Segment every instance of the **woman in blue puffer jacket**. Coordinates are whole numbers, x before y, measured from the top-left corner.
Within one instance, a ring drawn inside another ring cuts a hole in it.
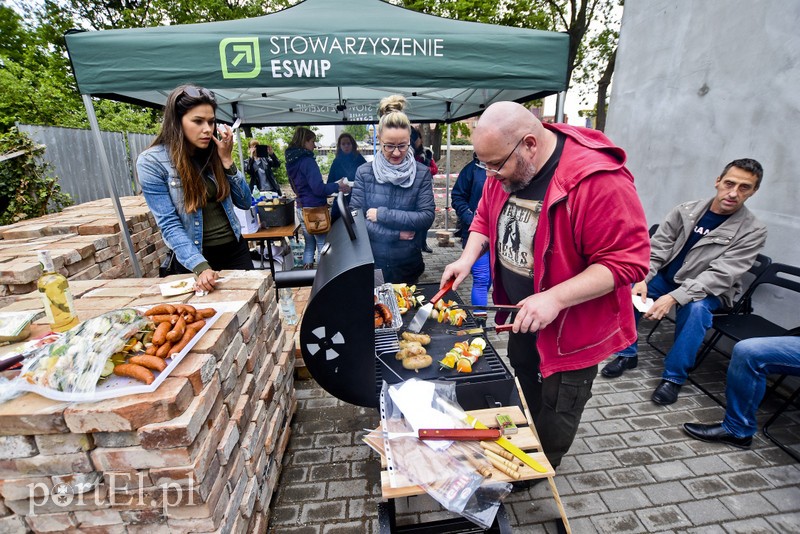
[[[384,281],[395,283],[403,282],[414,283],[425,270],[420,245],[421,241],[414,237],[425,233],[433,223],[435,208],[432,186],[432,177],[428,168],[415,160],[413,152],[410,148],[411,124],[403,111],[406,101],[402,96],[395,95],[382,99],[379,109],[380,117],[377,133],[381,146],[373,161],[361,166],[357,169],[350,207],[364,211],[375,265],[383,271]]]
[[[346,193],[351,190],[345,183],[324,183],[313,151],[316,147],[316,134],[307,128],[303,127],[298,127],[285,153],[287,174],[292,188],[296,196],[296,203],[297,216],[301,223],[305,242],[304,257],[304,269],[311,269],[314,265],[315,246],[320,255],[327,234],[309,234],[303,223],[302,207],[317,207],[327,205],[327,197],[341,190]]]

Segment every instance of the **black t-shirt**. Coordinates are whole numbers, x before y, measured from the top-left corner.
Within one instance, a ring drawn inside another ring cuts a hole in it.
[[[672,261],[660,270],[661,273],[669,282],[674,284],[674,276],[680,270],[689,251],[703,237],[726,221],[730,215],[720,215],[707,210],[703,216],[698,220],[691,234],[679,253]]]
[[[553,154],[525,188],[511,195],[501,210],[497,223],[497,272],[503,287],[511,302],[516,303],[531,295],[534,291],[533,282],[533,242],[545,194],[559,162],[565,141],[565,135],[555,131],[558,140]]]

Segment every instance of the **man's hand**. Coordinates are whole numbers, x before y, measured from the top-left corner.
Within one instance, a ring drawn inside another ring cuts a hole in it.
[[[544,328],[548,325],[556,318],[562,307],[549,291],[533,294],[520,302],[521,309],[516,315],[513,325],[513,332],[520,333],[536,332]]]
[[[267,151],[269,156],[273,156],[274,155],[274,151],[272,147],[269,145],[267,145]]]
[[[642,303],[645,303],[647,299],[647,295],[648,291],[647,284],[643,281],[635,284],[632,288],[632,295],[640,295]]]
[[[440,289],[450,280],[454,278],[453,290],[456,290],[460,284],[471,272],[472,263],[465,259],[461,258],[460,259],[446,266],[443,273],[440,283]]]
[[[400,231],[399,239],[402,240],[413,240],[415,235],[415,231]]]
[[[377,208],[371,208],[367,210],[365,215],[368,220],[372,222],[377,222],[377,214],[378,212]]]
[[[672,308],[677,302],[671,295],[667,294],[656,300],[651,308],[644,314],[644,318],[648,319],[659,320],[666,316]]]
[[[350,186],[346,183],[344,178],[337,181],[337,182],[339,186],[339,191],[348,194],[351,192],[351,186]],[[377,216],[377,209],[376,211],[376,218]]]

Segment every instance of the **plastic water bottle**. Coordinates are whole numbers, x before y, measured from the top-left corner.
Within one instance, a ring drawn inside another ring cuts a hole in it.
[[[261,196],[261,193],[256,185],[254,185],[252,191],[252,196],[255,201],[258,201]]]
[[[292,295],[292,288],[281,288],[279,292],[280,309],[285,322],[290,325],[294,325],[298,323],[298,319]]]

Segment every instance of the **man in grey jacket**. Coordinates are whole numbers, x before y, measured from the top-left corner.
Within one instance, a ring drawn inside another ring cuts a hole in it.
[[[710,199],[687,202],[679,205],[672,210],[651,239],[650,270],[645,280],[634,285],[631,294],[641,297],[642,304],[650,297],[656,302],[643,314],[646,319],[660,320],[677,304],[675,336],[674,344],[665,358],[665,368],[661,381],[651,398],[656,404],[669,405],[676,401],[680,390],[695,362],[697,352],[712,321],[712,312],[723,306],[729,306],[741,285],[741,277],[752,265],[766,240],[767,230],[743,204],[759,189],[763,173],[762,165],[752,159],[737,159],[728,164],[715,182],[716,196]],[[600,374],[610,378],[621,376],[625,370],[637,367],[637,343],[618,353],[615,359],[604,367]],[[636,313],[637,323],[642,314]]]

